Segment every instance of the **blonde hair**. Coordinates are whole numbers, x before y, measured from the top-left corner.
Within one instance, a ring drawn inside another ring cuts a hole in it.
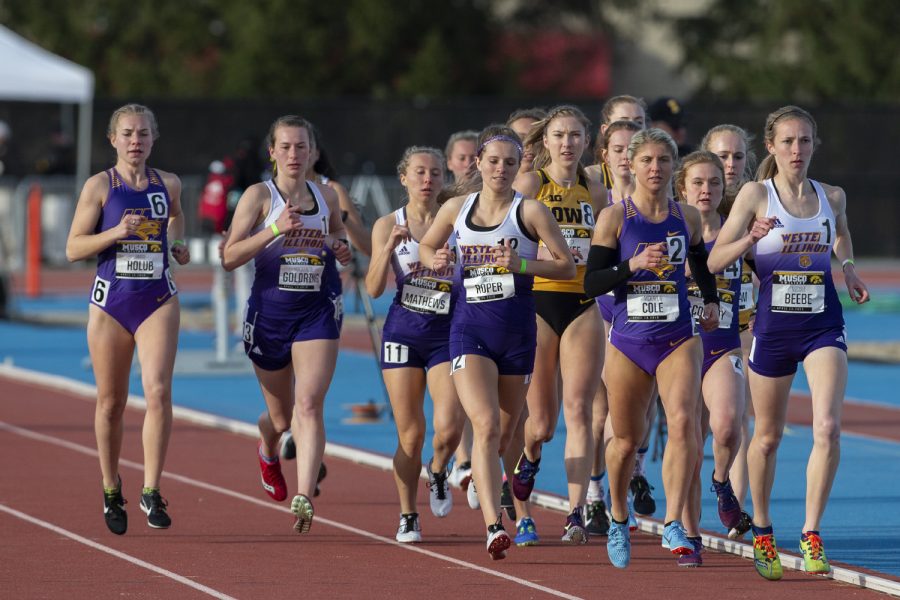
[[[129,114],[146,116],[150,125],[151,136],[154,141],[159,138],[159,133],[157,121],[155,116],[151,109],[143,105],[135,103],[129,103],[115,110],[112,114],[108,126],[107,134],[110,138],[114,136],[119,119],[124,115]]]
[[[778,109],[767,116],[763,136],[765,143],[774,143],[775,129],[779,122],[791,119],[798,119],[805,120],[812,127],[813,141],[813,149],[817,148],[821,143],[817,135],[817,125],[811,114],[802,108],[792,105],[788,105]],[[757,182],[772,178],[778,171],[774,155],[769,154],[761,163],[756,174]]]
[[[705,134],[700,143],[700,149],[710,151],[710,146],[713,139],[716,135],[723,133],[731,133],[738,136],[743,142],[745,146],[745,164],[738,183],[733,186],[726,186],[724,197],[719,207],[719,212],[727,217],[739,191],[743,184],[753,180],[753,174],[756,168],[757,157],[755,151],[750,147],[754,137],[744,129],[736,125],[730,124],[721,124],[712,128]]]
[[[586,148],[589,140],[591,123],[581,110],[571,105],[561,105],[550,109],[544,118],[534,123],[528,135],[524,141],[525,146],[531,145],[535,153],[533,164],[535,170],[541,169],[551,162],[549,152],[542,142],[543,138],[550,123],[558,117],[574,117],[580,122],[584,130]],[[584,166],[579,162],[576,169],[579,175],[584,175]]]
[[[627,151],[627,156],[629,161],[633,160],[639,150],[644,146],[650,144],[661,144],[667,147],[674,161],[678,159],[678,152],[677,145],[669,134],[662,130],[657,128],[652,128],[639,131],[632,138]]]
[[[724,187],[725,172],[723,163],[717,155],[707,150],[698,150],[687,155],[681,162],[675,174],[674,181],[674,185],[678,201],[682,202],[686,202],[686,178],[688,170],[693,166],[700,164],[711,164],[719,170],[722,181]],[[724,200],[724,191],[722,201]]]

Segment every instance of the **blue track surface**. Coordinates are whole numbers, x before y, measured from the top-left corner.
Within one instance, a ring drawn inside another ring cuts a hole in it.
[[[873,440],[845,434],[842,441],[842,461],[822,526],[829,558],[900,576],[900,481],[895,475],[900,461],[900,444]],[[363,425],[344,423],[349,414],[344,405],[383,399],[378,371],[372,356],[342,351],[326,402],[325,419],[329,440],[391,456],[396,442],[394,426],[389,420]],[[84,328],[49,327],[0,322],[0,359],[12,360],[15,365],[93,383],[93,376],[86,361],[87,349]],[[781,547],[795,551],[804,515],[805,475],[806,461],[812,440],[809,428],[791,427],[779,451],[778,474],[773,492],[772,514]],[[177,376],[174,382],[174,399],[179,405],[253,423],[265,407],[253,375]],[[900,367],[851,363],[848,397],[899,406],[896,389],[900,376]],[[848,310],[845,315],[852,340],[895,340],[900,330],[900,314]],[[564,496],[566,488],[562,459],[564,432],[561,418],[560,430],[554,441],[546,446],[537,487]],[[84,297],[64,296],[18,302],[20,311],[37,312],[86,309]],[[213,335],[206,333],[182,332],[179,346],[181,350],[213,350]],[[704,483],[703,528],[721,531],[716,514],[715,498]],[[648,478],[657,489],[657,517],[665,513],[659,462],[647,462]],[[561,516],[558,522],[537,523],[539,530],[555,537],[564,524]],[[208,296],[186,294],[181,299],[187,306],[207,303]],[[704,463],[702,481],[709,482],[713,464],[710,457]],[[132,374],[131,393],[142,394],[139,376]],[[807,389],[801,370],[794,385],[798,390]],[[375,309],[383,313],[390,299],[379,299]],[[347,308],[355,309],[351,298]]]

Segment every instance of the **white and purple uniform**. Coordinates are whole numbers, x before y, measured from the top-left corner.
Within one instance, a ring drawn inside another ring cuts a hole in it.
[[[271,241],[254,259],[255,276],[246,312],[243,334],[245,350],[252,361],[261,368],[268,370],[278,370],[290,364],[292,343],[316,339],[339,339],[343,313],[341,284],[333,251],[324,244],[324,238],[329,232],[330,210],[316,183],[306,181],[316,206],[300,215],[301,225]],[[265,181],[270,193],[270,206],[266,219],[251,234],[270,227],[287,207],[282,195],[273,181]]]
[[[428,368],[450,361],[448,340],[454,299],[452,265],[437,273],[421,264],[419,257],[419,242],[411,237],[408,241],[402,241],[392,252],[391,263],[395,276],[397,292],[390,307],[384,324],[381,357],[381,369],[408,367],[417,368]],[[394,212],[395,222],[399,225],[407,225],[406,208],[401,208]]]
[[[454,283],[458,287],[460,295],[453,312],[450,335],[451,371],[464,368],[466,354],[475,354],[489,358],[495,362],[501,375],[528,375],[533,371],[536,343],[536,318],[534,297],[532,292],[533,276],[513,272],[495,264],[493,248],[507,241],[521,258],[532,261],[537,255],[538,241],[532,237],[522,223],[521,213],[522,195],[516,193],[504,219],[497,226],[480,226],[472,223],[472,214],[481,195],[474,193],[467,197],[455,223],[454,234],[458,262]]]
[[[814,350],[824,347],[847,349],[842,310],[831,274],[830,258],[836,234],[834,212],[819,182],[809,180],[818,197],[819,209],[815,216],[807,218],[794,217],[782,206],[773,179],[764,182],[768,195],[767,217],[775,217],[775,226],[754,248],[757,272],[760,282],[758,309],[753,330],[754,337],[750,355],[750,366],[756,372],[769,378],[795,374],[798,363]]]
[[[159,174],[154,169],[146,168],[148,187],[140,191],[130,188],[113,167],[106,172],[109,178],[109,194],[95,229],[95,234],[117,227],[125,215],[136,215],[144,218],[136,232],[129,238],[117,241],[98,254],[97,274],[91,292],[90,302],[105,311],[133,336],[140,324],[170,298],[176,295],[177,291],[169,266],[167,232],[171,201],[167,190]]]
[[[736,262],[730,265],[721,272],[715,274],[717,293],[719,300],[719,324],[717,329],[707,332],[700,327],[699,322],[705,305],[701,292],[692,278],[689,279],[688,294],[695,331],[699,332],[703,345],[703,364],[700,376],[704,376],[710,367],[721,357],[741,347],[739,325],[742,261],[740,257]],[[743,372],[742,357],[730,356],[734,368]],[[715,240],[704,243],[707,253],[710,252],[715,243]]]
[[[666,242],[667,252],[661,265],[651,270],[640,269],[625,282],[614,289],[615,300],[610,342],[640,368],[651,375],[655,375],[658,365],[672,352],[694,335],[685,277],[685,266],[690,240],[690,233],[679,204],[668,199],[669,213],[661,223],[650,222],[639,212],[631,199],[627,197],[624,201],[624,219],[619,238],[617,263],[639,255],[648,245]]]

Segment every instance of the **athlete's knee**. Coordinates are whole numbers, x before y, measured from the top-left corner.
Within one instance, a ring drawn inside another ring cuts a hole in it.
[[[551,423],[551,419],[542,417],[540,418],[535,418],[534,415],[529,415],[529,425],[527,429],[536,442],[545,443],[549,442],[553,439],[555,431],[555,423]]]
[[[731,448],[739,445],[742,437],[742,429],[740,421],[736,421],[730,418],[713,419],[710,423],[710,427],[714,438],[719,445]]]
[[[667,414],[667,436],[670,441],[679,441],[684,442],[695,439],[698,422],[698,416],[687,411],[672,411],[671,415]]]
[[[144,395],[148,410],[158,409],[171,404],[171,383],[167,381],[157,380],[151,381],[144,381],[143,384]]]
[[[297,418],[301,420],[310,420],[308,419],[322,420],[324,408],[321,399],[309,396],[298,396],[295,401],[295,410]]]
[[[488,418],[482,419],[472,418],[473,434],[473,439],[484,445],[495,443],[499,443],[500,435],[500,430],[499,423],[492,419]]]
[[[112,395],[98,396],[96,408],[96,412],[97,416],[107,422],[113,423],[121,420],[126,404],[124,400]]]
[[[620,437],[616,436],[613,440],[616,452],[623,456],[627,456],[636,455],[638,449],[643,440],[640,438],[632,436],[626,436]]]
[[[813,424],[813,433],[814,443],[821,444],[835,445],[839,443],[841,428],[839,420],[829,416],[830,417],[816,419]]]
[[[755,431],[750,444],[755,447],[756,451],[766,457],[774,455],[777,451],[783,435],[780,431]]]

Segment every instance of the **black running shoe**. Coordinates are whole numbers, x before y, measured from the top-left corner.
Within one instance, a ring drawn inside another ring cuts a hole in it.
[[[505,509],[509,519],[515,523],[517,520],[517,515],[510,488],[509,482],[505,480],[502,484],[500,499],[500,505],[502,509]]]
[[[630,489],[634,497],[633,502],[633,508],[635,513],[639,515],[648,516],[653,515],[656,510],[656,504],[651,492],[654,489],[643,475],[636,475],[631,480],[630,485]]]
[[[741,511],[740,519],[738,523],[735,527],[731,528],[728,534],[728,538],[734,540],[742,539],[745,534],[752,528],[752,519],[749,514],[744,511]]]
[[[608,534],[610,524],[609,519],[606,513],[606,504],[601,500],[589,503],[586,507],[586,515],[587,519],[585,523],[585,527],[589,534],[604,536]]]
[[[324,462],[322,462],[319,469],[316,486],[314,492],[314,498],[320,495],[319,483],[321,483],[327,475],[327,470],[326,466]]]
[[[142,511],[147,515],[148,524],[151,528],[162,529],[168,528],[171,524],[171,520],[166,511],[167,507],[167,501],[162,498],[158,490],[156,490],[148,494],[142,494],[140,506]]]
[[[107,493],[104,490],[104,516],[107,527],[113,533],[117,535],[122,535],[126,533],[127,529],[127,514],[124,508],[126,502],[121,493],[121,479],[119,479],[118,486],[114,493]]]
[[[293,460],[296,456],[296,444],[290,432],[289,432],[284,437],[280,452],[280,455],[283,460]]]

